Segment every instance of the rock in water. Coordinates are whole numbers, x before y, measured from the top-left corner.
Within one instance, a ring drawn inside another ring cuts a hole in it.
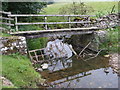
[[[40,66],[42,66],[42,69],[47,69],[48,68],[48,64],[46,63],[44,63]]]

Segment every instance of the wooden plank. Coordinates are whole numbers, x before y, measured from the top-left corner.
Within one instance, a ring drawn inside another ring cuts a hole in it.
[[[82,21],[80,22],[42,22],[30,23],[17,23],[14,25],[33,25],[46,24],[44,25],[51,24],[70,24],[83,23],[90,23],[90,21]]]
[[[69,17],[67,16],[72,17],[79,17],[77,16],[81,17],[85,17],[88,16],[86,17],[91,16],[92,17],[97,15],[46,15],[34,14],[11,14],[13,15],[9,15],[7,16],[14,17],[23,17],[36,16],[40,16],[44,17],[49,16],[53,16],[66,17],[64,16]]]
[[[54,32],[58,32],[71,31],[75,31],[80,30],[78,31],[83,30],[94,30],[92,29],[97,30],[100,28],[96,27],[91,27],[89,28],[69,28],[61,29],[57,29],[51,30],[53,29],[49,30],[40,30],[28,31],[24,31],[12,32],[9,34],[30,34],[35,33],[33,34],[37,33],[35,34],[41,33],[45,33],[49,32],[47,33]]]
[[[0,19],[5,20],[15,20],[11,18],[0,17]]]
[[[0,22],[0,24],[9,25],[10,26],[14,26],[14,24],[4,23],[5,22]]]
[[[10,14],[11,12],[0,11],[1,15],[2,13],[5,14]]]

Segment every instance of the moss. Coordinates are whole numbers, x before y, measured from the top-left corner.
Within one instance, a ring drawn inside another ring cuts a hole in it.
[[[8,37],[12,36],[12,35],[5,33],[1,33],[1,36],[4,37]]]
[[[10,80],[16,87],[30,87],[34,88],[37,87],[36,83],[40,83],[43,82],[43,78],[42,80],[41,77],[39,73],[38,73],[34,70],[32,65],[28,58],[24,56],[18,55],[10,55],[12,56],[8,55],[10,56],[3,55],[2,60],[2,70],[3,76]]]

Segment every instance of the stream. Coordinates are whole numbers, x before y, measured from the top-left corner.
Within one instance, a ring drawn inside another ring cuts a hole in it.
[[[114,71],[110,64],[110,57],[106,57],[99,55],[96,57],[89,60],[86,60],[86,58],[89,58],[95,55],[95,52],[94,54],[89,51],[89,54],[88,52],[82,53],[81,57],[76,57],[75,54],[81,51],[79,47],[74,47],[76,46],[67,43],[62,39],[60,39],[56,38],[58,39],[53,39],[48,42],[45,51],[46,55],[48,55],[50,56],[48,57],[53,59],[46,63],[48,66],[40,71],[39,72],[41,75],[46,81],[48,85],[47,89],[48,88],[118,88],[118,79],[119,75],[116,73]],[[41,67],[40,64],[38,65],[39,69]],[[44,64],[43,62],[42,64]],[[61,57],[63,58],[60,58]]]

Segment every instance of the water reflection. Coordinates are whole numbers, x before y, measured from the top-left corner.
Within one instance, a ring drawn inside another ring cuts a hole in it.
[[[46,50],[44,51],[48,57],[52,59],[50,60],[49,60],[47,64],[48,64],[48,68],[47,69],[40,72],[43,78],[45,78],[47,83],[49,83],[49,88],[55,87],[56,88],[117,88],[118,86],[118,78],[117,74],[113,74],[113,72],[110,66],[109,65],[109,58],[104,58],[106,57],[98,56],[97,58],[93,58],[90,60],[86,60],[85,62],[84,58],[78,58],[74,56],[72,56],[73,54],[73,50],[71,50],[72,46],[71,46],[66,43],[64,43],[63,39],[58,39],[51,38],[47,44]],[[83,53],[83,54],[85,53],[90,56],[89,50]],[[77,48],[79,47],[74,47],[74,44],[72,44],[75,50],[79,49]],[[86,59],[86,56],[85,57]]]
[[[64,59],[54,60],[50,62],[49,61],[49,66],[47,70],[44,70],[41,74],[51,86],[49,87],[64,88],[62,87],[67,88],[117,88],[118,86],[118,80],[117,75],[112,73],[112,69],[109,66],[109,60],[103,57],[99,56],[98,58],[93,59],[89,61],[85,61],[77,59],[76,57],[72,57],[71,59],[66,60]]]

